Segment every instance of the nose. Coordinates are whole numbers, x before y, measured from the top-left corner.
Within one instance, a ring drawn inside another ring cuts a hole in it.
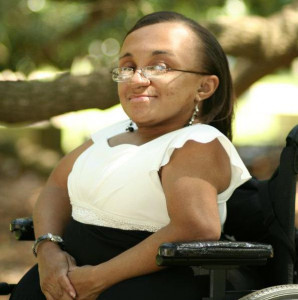
[[[130,83],[133,84],[137,84],[146,85],[150,84],[150,80],[144,76],[142,70],[140,69],[136,69],[132,77],[131,78]]]

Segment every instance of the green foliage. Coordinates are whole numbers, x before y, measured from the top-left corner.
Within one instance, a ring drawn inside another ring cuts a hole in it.
[[[292,2],[292,0],[244,0],[245,3],[249,10],[251,14],[255,14],[263,16],[268,16],[281,9],[283,6]]]
[[[193,0],[186,1],[174,0],[155,0],[123,1],[114,1],[113,13],[105,14],[104,7],[101,7],[101,0],[78,0],[74,1],[52,0],[1,0],[0,5],[0,70],[9,69],[27,74],[44,65],[50,65],[61,70],[68,70],[76,57],[88,57],[95,68],[107,65],[116,58],[116,54],[108,54],[103,50],[105,46],[104,42],[109,38],[113,38],[121,44],[126,31],[132,26],[137,19],[143,15],[154,11],[167,10],[180,12],[196,20],[204,20],[213,18],[220,14],[226,14],[226,6],[228,2],[237,1],[245,4],[249,12],[262,15],[269,15],[291,1],[287,0]],[[101,17],[94,18],[90,17],[98,8],[103,10]]]

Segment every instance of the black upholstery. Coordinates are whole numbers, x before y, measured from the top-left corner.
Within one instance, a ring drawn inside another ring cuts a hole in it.
[[[264,272],[263,276],[266,281],[266,286],[292,283],[294,276],[294,266],[296,258],[295,245],[295,200],[296,184],[298,169],[298,125],[296,125],[288,135],[286,142],[286,146],[283,150],[280,157],[280,163],[278,168],[269,180],[259,181],[254,179],[238,189],[228,202],[228,215],[225,227],[225,233],[233,236],[239,241],[254,241],[268,243],[272,245],[274,250],[274,258],[270,260],[266,268],[262,268],[259,272]]]
[[[179,264],[183,265],[191,263],[194,266],[216,265],[227,266],[254,265],[261,265],[266,263],[268,258],[273,257],[273,250],[271,245],[267,244],[243,242],[219,241],[209,241],[205,242],[197,241],[192,242],[178,243],[166,243],[160,246],[157,258],[157,264],[160,265],[179,265]]]

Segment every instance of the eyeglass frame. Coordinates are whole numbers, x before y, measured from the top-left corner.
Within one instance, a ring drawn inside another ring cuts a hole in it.
[[[112,69],[111,71],[112,75],[112,79],[113,81],[118,83],[121,82],[129,82],[132,78],[137,70],[139,70],[142,72],[137,72],[142,76],[150,81],[150,78],[146,77],[146,76],[144,73],[145,69],[150,67],[154,67],[154,65],[152,66],[148,66],[139,68],[125,67],[117,67]],[[124,69],[122,68],[130,69],[135,72],[133,74],[128,80],[120,80],[118,81],[113,78],[113,74],[115,70]],[[172,68],[164,68],[162,69],[166,72],[164,74],[171,71],[177,71],[182,72],[195,74],[202,75],[210,75],[210,73],[206,72],[194,71],[188,70],[184,70]],[[157,64],[156,66],[158,66]]]

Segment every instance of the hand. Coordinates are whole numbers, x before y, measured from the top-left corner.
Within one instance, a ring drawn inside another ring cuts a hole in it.
[[[105,289],[105,284],[103,280],[104,276],[100,276],[97,274],[99,273],[95,274],[95,267],[91,266],[84,266],[80,267],[75,267],[70,270],[68,274],[69,279],[75,288],[77,295],[75,299],[82,300],[95,300]],[[96,268],[97,270],[99,266],[97,266]]]
[[[41,244],[38,250],[38,264],[40,280],[41,289],[45,296],[47,300],[70,300],[75,298],[76,294],[75,290],[70,281],[67,275],[69,271],[76,267],[76,263],[74,258],[66,252],[61,250],[58,245],[51,242],[45,242]]]

